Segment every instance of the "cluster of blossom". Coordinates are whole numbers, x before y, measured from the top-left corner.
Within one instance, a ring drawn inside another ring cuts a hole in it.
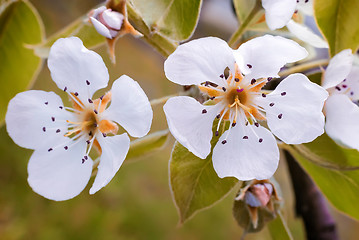
[[[224,131],[213,150],[212,159],[214,168],[219,177],[235,177],[239,180],[262,180],[270,178],[276,171],[280,157],[277,141],[282,141],[287,144],[298,144],[311,142],[326,131],[337,143],[359,150],[359,135],[353,133],[358,131],[359,108],[355,103],[359,96],[359,67],[353,65],[353,56],[350,50],[345,50],[332,58],[323,76],[322,87],[312,82],[304,75],[299,73],[290,75],[280,82],[274,91],[263,90],[264,86],[274,78],[279,78],[279,70],[288,63],[294,63],[307,57],[307,51],[296,42],[279,36],[265,35],[248,41],[233,51],[224,40],[213,37],[200,38],[181,45],[169,56],[164,65],[165,74],[170,81],[182,85],[196,85],[210,100],[202,104],[192,97],[182,96],[170,98],[163,107],[170,131],[177,141],[198,157],[204,159],[210,154],[214,120],[218,119],[214,135],[219,135],[221,123],[229,121],[229,128]],[[126,132],[118,136],[119,124],[133,137],[143,137],[149,132],[153,114],[148,98],[137,82],[124,74],[114,82],[111,90],[97,99],[92,98],[95,92],[107,86],[109,79],[108,70],[98,54],[85,48],[79,38],[71,37],[57,40],[51,48],[48,60],[48,65],[53,80],[69,97],[73,107],[65,107],[60,97],[52,92],[32,90],[17,94],[9,103],[6,118],[7,131],[17,145],[34,150],[28,165],[28,182],[35,192],[47,198],[55,200],[66,200],[78,195],[86,186],[93,172],[97,166],[97,174],[89,194],[95,193],[110,182],[124,161],[130,146],[130,139]],[[296,10],[303,10],[309,15],[311,1],[282,0],[274,1],[262,0],[268,25],[272,30],[286,26],[295,32],[298,27],[291,19]],[[119,34],[126,16],[102,6],[92,12],[90,19],[99,33],[110,39],[114,38]],[[312,45],[327,47],[326,42],[318,37]],[[92,149],[96,149],[100,157],[92,161],[90,154]]]

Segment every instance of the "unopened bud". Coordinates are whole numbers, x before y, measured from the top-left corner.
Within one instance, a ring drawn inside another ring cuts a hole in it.
[[[96,29],[98,33],[104,36],[109,39],[115,38],[118,34],[122,26],[124,20],[124,16],[120,13],[112,10],[113,9],[108,9],[104,6],[103,6],[96,9],[91,13],[90,14],[90,19],[92,23]]]

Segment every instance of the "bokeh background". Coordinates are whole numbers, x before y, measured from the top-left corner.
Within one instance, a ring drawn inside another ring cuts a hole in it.
[[[63,202],[50,201],[34,193],[27,183],[27,162],[32,152],[16,146],[7,135],[5,127],[0,129],[0,239],[127,239],[240,239],[242,231],[236,224],[231,212],[232,204],[236,191],[232,191],[225,199],[212,208],[199,213],[183,225],[179,227],[177,211],[172,199],[168,183],[168,162],[174,138],[170,138],[164,149],[153,154],[123,165],[113,180],[103,189],[94,195],[88,194],[93,178],[85,190],[76,198]],[[128,75],[138,81],[147,94],[150,100],[175,93],[181,88],[165,79],[163,71],[164,58],[140,39],[127,36],[119,40],[116,49],[117,63],[112,65],[105,45],[95,49],[103,58],[109,70],[111,87],[113,81],[123,74]],[[97,0],[31,0],[42,18],[45,26],[46,36],[53,34],[87,12],[101,2]],[[237,26],[236,19],[231,8],[230,0],[204,0],[199,24],[193,38],[212,35],[227,39]],[[301,220],[295,217],[292,191],[286,168],[285,161],[281,161],[279,169],[275,176],[282,188],[286,218],[293,235],[294,239],[305,239]],[[359,232],[359,224],[331,208],[337,222],[341,239],[357,239]],[[46,61],[32,89],[61,92],[51,80]],[[167,128],[161,105],[154,108],[154,119],[151,132]],[[265,228],[261,233],[248,235],[245,239],[271,239]]]

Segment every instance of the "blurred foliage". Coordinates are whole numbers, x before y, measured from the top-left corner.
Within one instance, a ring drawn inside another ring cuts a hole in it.
[[[180,223],[183,223],[190,218],[197,212],[214,205],[216,203],[225,197],[236,184],[238,180],[234,178],[219,178],[213,167],[212,160],[212,151],[225,129],[222,122],[218,136],[215,136],[218,120],[217,118],[213,124],[213,137],[211,141],[211,152],[206,159],[202,159],[196,156],[185,148],[180,143],[176,142],[171,153],[171,158],[169,166],[170,186],[176,206],[177,206],[180,218]],[[227,122],[227,130],[228,128],[229,122]]]
[[[359,9],[359,1],[355,0],[346,0],[345,2],[340,0],[315,0],[314,3],[315,18],[316,18],[318,25],[324,36],[328,42],[330,47],[330,53],[332,57],[337,53],[344,49],[351,48],[354,52],[358,49],[359,45],[359,15],[355,9]]]
[[[28,45],[40,43],[42,41],[44,33],[41,19],[36,11],[28,1],[12,1],[0,12],[0,60],[1,64],[0,71],[0,76],[2,87],[0,94],[0,127],[4,119],[6,111],[5,105],[6,106],[10,99],[14,97],[16,93],[23,91],[29,88],[36,77],[40,67],[41,67],[41,59],[33,54],[32,50],[28,48]]]

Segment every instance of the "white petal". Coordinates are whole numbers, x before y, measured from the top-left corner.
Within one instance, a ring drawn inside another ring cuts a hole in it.
[[[207,37],[188,42],[181,45],[168,57],[164,64],[164,70],[167,78],[173,82],[182,85],[190,85],[194,84],[198,85],[201,83],[208,81],[215,83],[219,85],[224,85],[220,76],[227,67],[232,70],[234,70],[234,59],[232,50],[225,41],[214,37]]]
[[[93,13],[92,17],[96,18],[98,15],[107,9],[105,6],[102,6],[98,8],[93,11]]]
[[[324,130],[324,116],[322,112],[324,102],[328,96],[327,91],[321,87],[309,81],[309,80],[304,74],[292,74],[281,82],[272,93],[268,94],[266,98],[262,98],[262,101],[266,101],[266,104],[262,105],[266,112],[267,121],[270,131],[287,144],[298,144],[312,141],[319,136],[323,134]],[[270,107],[270,103],[274,103],[274,105]]]
[[[120,30],[121,28],[124,17],[121,13],[114,11],[110,10],[112,9],[108,9],[104,11],[102,15],[104,22],[111,28],[116,30]]]
[[[148,99],[145,93],[137,82],[125,75],[123,75],[113,83],[112,90],[112,98],[110,107],[103,113],[105,117],[114,121],[120,124],[131,136],[136,137],[142,137],[148,133],[150,129],[152,121],[153,115],[152,109]]]
[[[329,48],[329,46],[327,42],[304,25],[299,24],[291,20],[287,23],[287,27],[289,31],[299,39],[309,44],[314,47],[319,48]]]
[[[346,49],[337,54],[331,59],[323,77],[323,81],[322,86],[326,89],[333,87],[334,87],[343,81],[348,75],[352,67],[353,59],[353,55],[351,49]]]
[[[98,172],[95,179],[93,185],[90,190],[90,194],[94,194],[109,183],[115,175],[124,161],[129,149],[130,144],[130,140],[127,134],[126,133],[110,137],[105,137],[99,136],[98,140],[102,150],[102,154],[100,158],[100,163],[98,167]]]
[[[100,55],[85,48],[81,40],[76,37],[58,39],[51,48],[48,60],[48,66],[50,70],[52,78],[59,88],[63,90],[66,86],[68,92],[77,92],[79,98],[85,102],[98,90],[107,86],[109,78],[108,71]]]
[[[346,81],[344,81],[342,87],[343,91],[345,91],[345,89],[343,86],[343,85],[347,85],[347,88],[350,88],[350,91],[347,92],[347,95],[353,100],[359,100],[359,67],[355,65],[354,64],[348,76],[346,77]]]
[[[307,15],[312,16],[313,16],[313,1],[311,0],[299,0],[299,2],[297,1],[298,2],[296,7],[297,7],[298,10]]]
[[[261,126],[255,127],[250,125],[244,126],[237,124],[231,131],[227,139],[225,131],[214,148],[212,160],[214,168],[219,177],[235,177],[239,180],[249,180],[256,179],[258,180],[267,179],[271,177],[277,169],[279,160],[279,152],[275,138],[268,130]],[[227,141],[227,144],[222,144],[223,139]],[[249,139],[243,139],[244,135]]]
[[[49,152],[46,149],[42,150],[36,150],[31,157],[28,166],[28,180],[29,184],[35,192],[49,199],[60,201],[70,199],[78,195],[85,187],[91,176],[93,162],[89,157],[83,164],[82,162],[86,149],[86,143],[85,141],[79,142],[72,146],[67,150],[60,148],[54,148],[54,150]]]
[[[350,100],[346,95],[342,94],[336,94],[329,97],[326,102],[325,107],[326,120],[325,129],[326,132],[332,139],[345,146],[359,150],[359,111],[359,107]]]
[[[184,96],[170,98],[163,107],[168,123],[169,129],[178,142],[180,143],[195,155],[203,159],[210,153],[211,147],[210,141],[212,138],[212,128],[214,119],[220,112],[222,110],[219,104],[212,106],[205,106],[199,103],[193,98]],[[207,113],[201,113],[205,109]]]
[[[73,120],[74,116],[63,108],[63,104],[61,98],[53,92],[47,92],[36,90],[31,90],[17,94],[9,103],[5,119],[8,133],[15,143],[22,147],[26,148],[35,149],[47,144],[49,140],[56,139],[67,138],[63,136],[67,129],[67,125],[66,120]],[[56,133],[57,129],[60,129],[60,132]]]
[[[241,45],[238,49],[234,51],[236,59],[241,58],[244,60],[245,67],[247,72],[246,77],[248,79],[255,79],[269,77],[279,77],[278,73],[285,64],[295,62],[304,58],[308,55],[308,52],[302,47],[294,41],[278,36],[265,35],[265,36],[255,38]]]
[[[90,17],[90,19],[93,25],[97,31],[98,33],[107,38],[112,39],[112,36],[110,30],[103,24],[99,21],[93,17]]]
[[[287,23],[292,17],[295,11],[296,7],[296,0],[262,0],[262,4],[264,9],[265,9],[265,15],[267,24],[270,29],[273,30],[284,27]]]

